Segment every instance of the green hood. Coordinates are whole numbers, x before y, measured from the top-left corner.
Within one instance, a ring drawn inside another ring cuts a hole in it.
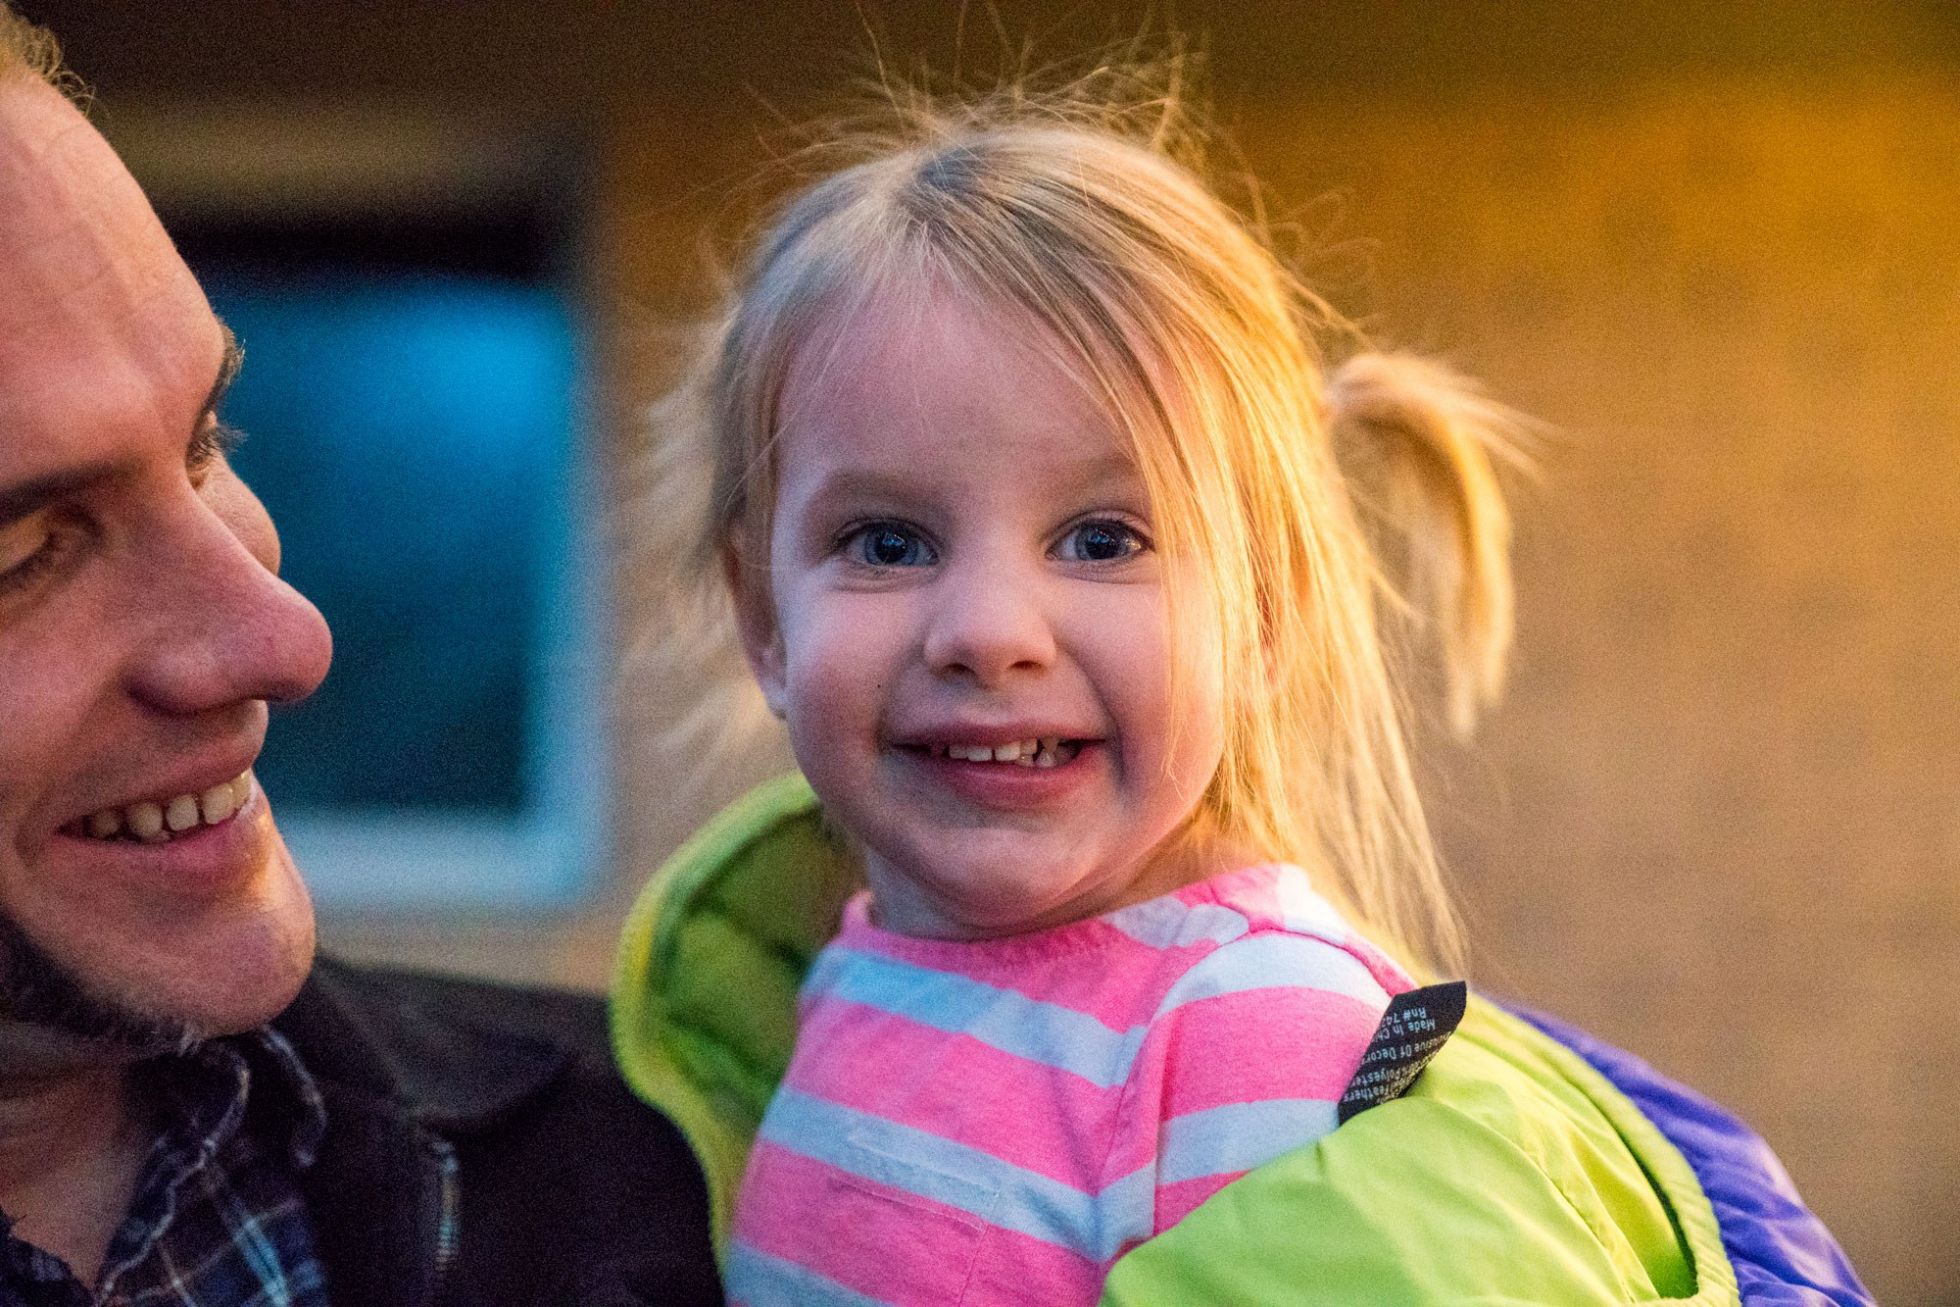
[[[1106,1282],[1104,1304],[1318,1303],[1586,1304],[1667,1301],[1714,1307],[1741,1302],[1713,1210],[1685,1159],[1629,1100],[1569,1049],[1486,1001],[1474,997],[1463,1024],[1405,1097],[1365,1112],[1321,1140],[1243,1176],[1170,1231],[1126,1254]],[[856,876],[800,776],[767,783],[722,813],[661,868],[635,906],[622,940],[612,999],[613,1044],[624,1074],[639,1096],[677,1121],[707,1175],[717,1246],[725,1249],[736,1187],[765,1107],[787,1066],[795,1032],[795,998],[805,970],[834,931]]]

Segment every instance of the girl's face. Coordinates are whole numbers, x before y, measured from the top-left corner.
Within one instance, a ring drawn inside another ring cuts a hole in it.
[[[768,594],[739,594],[747,653],[772,707],[786,718],[798,761],[831,816],[861,840],[879,921],[903,933],[954,938],[1011,933],[1088,916],[1161,893],[1203,871],[1179,837],[1219,764],[1222,748],[1222,678],[1201,575],[1189,568],[1173,573],[1157,552],[1146,488],[1102,410],[1028,325],[934,290],[919,307],[876,306],[842,327],[836,349],[809,349],[792,369],[783,396]],[[1166,599],[1175,588],[1190,650],[1179,705],[1170,700],[1173,647]]]

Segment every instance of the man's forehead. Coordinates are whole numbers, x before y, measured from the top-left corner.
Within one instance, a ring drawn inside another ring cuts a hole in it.
[[[46,311],[48,305],[107,278],[122,281],[147,269],[156,274],[155,246],[170,244],[139,188],[107,144],[72,105],[51,88],[31,78],[0,76],[0,290],[0,323],[12,328]]]
[[[0,205],[9,219],[0,228],[0,249],[12,255],[46,241],[66,223],[62,215],[87,196],[76,196],[77,184],[88,171],[100,139],[79,111],[44,83],[17,74],[0,76]]]
[[[105,141],[59,93],[32,78],[0,75],[0,442],[98,418],[111,427],[147,408],[174,412],[208,390],[223,349],[219,326],[141,191]]]

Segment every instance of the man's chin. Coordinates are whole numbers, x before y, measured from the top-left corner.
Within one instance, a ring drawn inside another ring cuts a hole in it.
[[[10,1023],[38,1028],[71,1041],[110,1048],[125,1056],[137,1057],[189,1048],[209,1034],[197,1021],[184,1016],[173,1017],[109,996],[35,942],[12,919],[0,914],[0,1002]]]
[[[104,940],[73,958],[44,945],[6,913],[0,913],[0,1018],[49,1030],[73,1040],[112,1048],[124,1056],[142,1056],[188,1048],[207,1038],[237,1033],[268,1022],[293,999],[309,974],[315,949],[314,921],[307,893],[280,847],[258,902],[236,916],[166,942],[147,940],[125,951]]]

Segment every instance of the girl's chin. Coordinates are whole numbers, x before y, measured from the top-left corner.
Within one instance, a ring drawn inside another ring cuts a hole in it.
[[[1003,886],[976,892],[970,882],[933,891],[913,884],[880,887],[881,878],[872,877],[872,921],[883,929],[922,938],[977,940],[1022,935],[1099,915],[1151,896],[1134,887],[1089,889],[1063,895],[1038,887]]]

